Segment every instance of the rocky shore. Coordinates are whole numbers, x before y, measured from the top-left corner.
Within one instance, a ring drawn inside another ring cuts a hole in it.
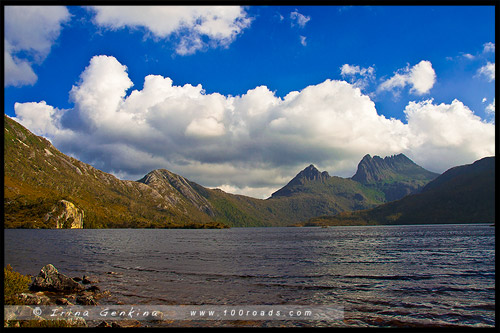
[[[13,304],[20,305],[34,306],[33,309],[37,306],[86,306],[99,305],[101,300],[108,298],[112,294],[107,290],[103,290],[96,284],[100,281],[95,277],[85,275],[81,277],[69,277],[59,272],[51,263],[41,268],[40,272],[33,280],[29,287],[29,291],[21,293],[15,295]],[[126,320],[90,322],[81,317],[72,317],[70,318],[58,319],[58,325],[64,327],[138,327],[142,325],[138,320]],[[12,319],[7,316],[4,319],[4,327],[25,327],[26,321]],[[37,317],[35,320],[40,327],[48,326],[53,327],[54,323],[41,317]]]

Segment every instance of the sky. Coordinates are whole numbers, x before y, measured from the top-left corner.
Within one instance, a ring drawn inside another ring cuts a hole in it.
[[[332,175],[351,178],[364,154],[383,157],[403,153],[416,163],[431,171],[441,173],[454,166],[468,164],[495,153],[495,6],[173,6],[133,7],[119,6],[4,6],[4,113],[37,134],[47,138],[60,151],[122,179],[136,180],[155,169],[167,169],[203,186],[259,198],[267,198],[310,164]]]

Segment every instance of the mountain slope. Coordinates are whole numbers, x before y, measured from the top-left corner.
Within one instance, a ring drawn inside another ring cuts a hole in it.
[[[101,227],[165,227],[193,225],[197,223],[211,223],[215,220],[200,210],[180,191],[173,187],[159,191],[152,187],[140,182],[121,180],[64,154],[59,151],[47,140],[35,135],[13,120],[4,115],[4,193],[5,227],[10,228],[14,227],[41,228],[47,227],[43,218],[59,200],[67,200],[85,211],[84,227],[92,228]]]
[[[377,207],[373,209],[354,212],[345,212],[332,216],[326,216],[310,219],[305,225],[339,225],[388,224],[413,224],[436,223],[490,223],[495,221],[495,157],[486,157],[471,164],[455,167],[450,169],[424,187],[421,192]]]

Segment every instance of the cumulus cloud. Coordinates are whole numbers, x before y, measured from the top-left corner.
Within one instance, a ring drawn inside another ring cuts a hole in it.
[[[494,54],[495,50],[495,44],[491,42],[490,42],[483,44],[483,53],[488,53],[493,52]]]
[[[400,70],[392,77],[382,83],[379,87],[379,91],[389,90],[390,91],[410,85],[410,93],[421,95],[427,94],[433,86],[436,80],[436,75],[434,70],[430,61],[423,60],[411,68],[410,69],[409,65],[405,68]]]
[[[70,14],[66,7],[56,6],[5,6],[4,39],[4,64],[5,86],[12,86],[33,85],[37,80],[37,76],[32,68],[33,64],[39,64],[44,61],[50,52],[52,46],[59,36],[63,24],[70,19]]]
[[[243,7],[229,6],[100,6],[94,6],[90,8],[95,14],[94,21],[97,25],[111,29],[119,29],[127,27],[134,29],[142,28],[157,38],[170,38],[176,43],[176,53],[180,55],[188,55],[209,47],[226,47],[252,23]]]
[[[175,86],[170,78],[157,75],[146,76],[142,90],[133,90],[127,95],[132,86],[126,67],[118,62],[113,56],[95,56],[70,92],[74,107],[67,110],[60,110],[43,102],[35,103],[16,103],[15,110],[18,120],[37,134],[47,136],[57,148],[98,168],[127,179],[138,179],[153,169],[166,168],[206,187],[218,187],[229,191],[263,198],[284,185],[303,168],[312,163],[334,175],[349,177],[355,173],[357,164],[365,154],[385,156],[403,152],[416,162],[431,170],[441,172],[452,166],[472,162],[478,158],[494,154],[494,125],[483,122],[458,100],[448,104],[435,105],[430,101],[409,104],[405,111],[407,123],[378,114],[373,101],[352,84],[345,81],[329,80],[291,92],[282,98],[278,97],[265,86],[256,87],[239,96],[227,96],[216,93],[207,94],[201,85]]]
[[[300,42],[303,46],[307,46],[307,44],[306,37],[301,35],[302,36],[298,36],[300,37]]]
[[[309,23],[310,19],[310,16],[306,16],[298,12],[297,8],[296,10],[290,13],[290,17],[292,21],[291,24],[292,26],[297,25],[302,28],[304,28],[308,21]]]
[[[410,102],[404,111],[407,118],[409,133],[409,155],[413,156],[424,165],[432,165],[435,169],[440,171],[455,165],[469,163],[482,157],[495,155],[495,125],[484,121],[473,113],[470,109],[461,102],[455,99],[451,104],[443,104],[435,105],[432,99],[420,102]]]
[[[479,76],[483,76],[490,82],[491,82],[495,80],[495,63],[493,63],[487,62],[487,64],[483,66],[477,71],[477,75]]]
[[[369,83],[375,79],[375,69],[371,66],[367,68],[363,68],[363,67],[345,64],[340,67],[342,77],[349,80],[349,82],[362,89],[366,88]]]

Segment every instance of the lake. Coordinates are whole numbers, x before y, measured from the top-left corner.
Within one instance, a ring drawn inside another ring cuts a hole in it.
[[[488,225],[468,225],[373,226],[312,228],[240,228],[205,230],[159,229],[115,229],[29,230],[25,229],[5,230],[5,263],[24,274],[37,275],[41,267],[51,262],[61,273],[71,276],[93,275],[98,278],[100,287],[111,291],[110,303],[184,305],[335,305],[343,307],[345,320],[341,322],[260,322],[260,326],[396,326],[415,325],[434,326],[457,325],[494,327],[495,320],[495,228]]]

